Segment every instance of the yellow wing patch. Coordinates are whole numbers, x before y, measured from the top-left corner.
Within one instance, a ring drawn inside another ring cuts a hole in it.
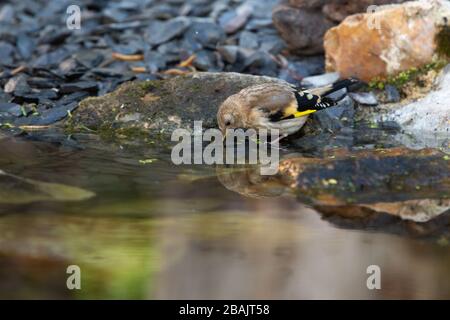
[[[312,113],[316,112],[318,110],[304,110],[306,111],[298,112],[293,113],[294,117],[296,118],[305,116]]]
[[[313,109],[302,111],[298,111],[298,106],[297,101],[292,101],[288,106],[284,108],[283,113],[283,118],[285,118],[291,116],[295,117],[296,118],[308,115],[309,114],[316,112],[318,110],[311,110]]]
[[[294,99],[288,106],[284,108],[283,113],[283,117],[288,117],[292,115],[295,117],[295,113],[297,112],[297,103]]]

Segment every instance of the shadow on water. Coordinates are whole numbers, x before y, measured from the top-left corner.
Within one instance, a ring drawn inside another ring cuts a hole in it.
[[[275,176],[261,176],[257,167],[174,166],[170,159],[170,148],[159,143],[133,144],[100,142],[94,135],[79,135],[72,138],[50,135],[0,139],[0,169],[4,171],[0,178],[0,298],[189,298],[252,298],[256,299],[301,298],[450,298],[450,280],[448,273],[450,262],[449,239],[448,158],[437,152],[409,154],[404,148],[384,149],[388,154],[395,153],[395,164],[410,166],[398,177],[411,176],[402,182],[403,190],[391,179],[393,173],[386,170],[394,158],[380,155],[365,137],[351,133],[359,142],[351,141],[355,148],[351,152],[343,146],[323,152],[313,149],[314,143],[306,144],[282,155],[281,171]],[[70,265],[81,266],[82,290],[69,291],[66,286],[66,268]],[[382,290],[367,290],[367,267],[374,264],[380,266],[382,273]],[[425,163],[441,166],[440,174],[430,177],[431,171],[421,172]],[[361,176],[364,166],[375,168],[353,187],[348,183]]]

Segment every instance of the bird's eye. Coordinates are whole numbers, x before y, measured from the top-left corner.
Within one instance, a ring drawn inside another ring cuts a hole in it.
[[[231,125],[231,121],[226,121],[225,124],[225,126],[230,126]]]

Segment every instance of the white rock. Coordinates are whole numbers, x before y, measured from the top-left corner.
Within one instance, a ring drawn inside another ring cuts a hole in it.
[[[354,100],[360,104],[365,105],[373,106],[378,104],[378,102],[376,96],[371,92],[361,92],[359,93],[349,93],[350,97]]]
[[[338,72],[333,72],[331,73],[327,73],[320,75],[308,77],[305,77],[302,81],[302,85],[308,88],[313,87],[319,87],[328,85],[333,83],[339,80],[340,76]]]
[[[410,134],[410,138],[420,147],[423,142],[423,146],[432,147],[441,147],[444,142],[450,140],[450,64],[443,71],[441,75],[437,80],[436,88],[423,98],[409,104],[397,106],[385,115],[380,117],[379,120],[391,120],[397,122],[405,132]]]

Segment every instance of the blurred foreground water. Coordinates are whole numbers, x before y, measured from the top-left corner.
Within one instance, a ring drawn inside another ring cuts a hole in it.
[[[51,143],[14,138],[0,139],[0,169],[15,176],[0,181],[0,298],[56,298],[69,299],[90,298],[187,299],[268,299],[360,298],[377,299],[404,298],[450,298],[450,252],[447,239],[439,237],[416,238],[401,232],[402,228],[420,229],[422,224],[397,218],[388,230],[368,224],[350,228],[300,202],[292,195],[284,194],[274,197],[249,197],[226,188],[213,166],[174,166],[170,159],[170,152],[167,148],[107,145],[92,141],[82,148],[66,143]],[[47,193],[45,198],[30,198],[40,188],[42,181],[80,188],[63,195]],[[66,286],[66,267],[77,264],[81,269],[81,290],[68,290]],[[381,269],[381,290],[367,290],[368,265],[378,265]]]

